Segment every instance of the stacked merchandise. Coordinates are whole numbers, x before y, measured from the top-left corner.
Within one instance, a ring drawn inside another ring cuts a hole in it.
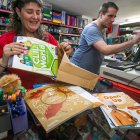
[[[48,32],[52,33],[53,35],[57,34],[57,36],[60,31],[61,33],[61,28],[62,28],[64,27],[60,27],[52,25],[48,25]]]
[[[12,10],[11,4],[12,6],[11,2],[12,4],[12,0],[0,0],[0,8],[3,9]]]
[[[105,93],[93,94],[93,96],[98,98],[104,105],[101,106],[92,110],[88,111],[88,115],[93,123],[94,124],[96,124],[101,131],[104,131],[98,135],[94,136],[98,139],[99,139],[103,136],[107,138],[105,139],[121,139],[124,137],[130,137],[130,139],[134,137],[137,139],[138,139],[138,135],[134,133],[138,131],[140,127],[140,112],[139,114],[140,108],[140,104],[139,104],[130,97],[124,93],[122,92],[115,92],[113,93]],[[127,131],[130,130],[130,133]]]
[[[44,4],[43,11],[43,19],[45,20],[52,21],[52,5],[47,2]]]
[[[0,17],[0,25],[4,25],[3,26],[5,25],[5,27],[8,22],[9,24],[9,19],[7,17],[1,16]]]
[[[62,23],[61,17],[61,13],[59,12],[53,11],[52,14],[52,22],[56,23],[60,23],[58,24]]]
[[[63,10],[61,13],[62,17],[61,15],[62,24],[64,24],[65,26],[66,22],[66,11]]]
[[[66,22],[65,21],[66,25],[73,26],[82,27],[82,17],[80,16],[75,16],[67,15],[66,13],[66,18],[65,16]]]
[[[1,10],[2,12],[0,12],[0,36],[4,33],[6,32],[6,24],[10,22],[9,21],[8,14],[5,14],[3,11],[5,10],[2,10],[1,9],[12,10],[10,8],[10,6],[5,5],[8,4],[10,5],[10,2],[12,1],[8,0],[10,1],[6,1],[0,0],[0,11]]]
[[[102,93],[94,95],[96,97],[105,104],[102,107],[101,105],[101,109],[107,120],[111,128],[116,129],[122,128],[129,129],[135,129],[140,128],[140,104],[135,101],[130,97],[124,93],[122,92],[116,92],[112,93]]]

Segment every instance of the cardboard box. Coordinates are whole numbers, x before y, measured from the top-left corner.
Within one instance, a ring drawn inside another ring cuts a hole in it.
[[[58,49],[58,60],[59,66],[57,76],[54,80],[52,77],[51,77],[43,73],[44,74],[32,73],[34,72],[29,72],[29,70],[23,71],[24,70],[20,70],[13,68],[9,68],[9,71],[13,73],[15,73],[19,75],[22,81],[22,85],[26,87],[24,88],[32,88],[33,83],[34,84],[48,82],[54,82],[59,81],[75,85],[83,87],[89,89],[93,90],[95,86],[98,79],[98,75],[92,73],[77,66],[71,63],[65,52],[61,49]]]
[[[96,84],[98,79],[98,75],[95,74],[88,71],[77,66],[70,62],[70,61],[66,54],[63,50],[60,50],[59,55],[59,59],[60,63],[58,71],[57,78],[55,78],[59,81],[69,83],[75,85],[76,85],[89,89],[93,90]]]

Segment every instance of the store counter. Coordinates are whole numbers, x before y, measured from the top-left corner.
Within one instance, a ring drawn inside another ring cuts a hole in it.
[[[107,67],[104,65],[102,65],[100,71],[100,76],[111,80],[117,82],[121,83],[127,86],[133,87],[139,89],[140,89],[140,71],[137,71],[133,69],[134,70],[130,70],[130,69],[126,71],[123,71],[115,69],[108,67]]]

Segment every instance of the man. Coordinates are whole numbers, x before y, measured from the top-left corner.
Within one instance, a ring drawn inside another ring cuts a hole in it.
[[[103,36],[102,30],[105,28],[110,27],[114,21],[114,20],[119,9],[115,3],[111,2],[106,2],[108,3],[104,3],[100,9],[99,14],[97,20],[93,21],[87,25],[85,27],[83,31],[82,32],[79,44],[79,47],[75,52],[72,58],[72,62],[77,65],[91,72],[98,74],[99,72],[100,67],[103,60],[103,55],[108,55],[112,54],[117,53],[127,48],[132,46],[140,41],[140,33],[139,33],[131,40],[124,43],[113,45],[107,45]]]

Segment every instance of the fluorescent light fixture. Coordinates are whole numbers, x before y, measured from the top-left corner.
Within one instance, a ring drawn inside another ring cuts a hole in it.
[[[126,19],[125,22],[120,23],[120,25],[129,24],[133,23],[140,22],[140,17],[136,17],[134,18]]]

